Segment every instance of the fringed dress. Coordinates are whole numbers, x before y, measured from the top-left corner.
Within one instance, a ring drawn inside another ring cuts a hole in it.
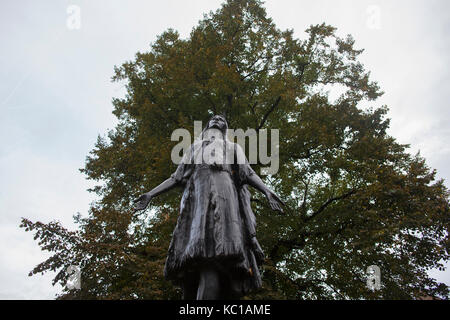
[[[247,178],[254,173],[247,160],[240,146],[227,140],[211,140],[202,140],[193,144],[179,165],[172,178],[185,185],[180,207],[180,212],[177,223],[173,233],[164,272],[165,277],[181,284],[185,277],[194,277],[200,266],[211,263],[218,267],[224,274],[228,276],[234,288],[241,294],[246,294],[249,290],[261,287],[261,279],[258,266],[262,261],[256,261],[255,252],[250,243],[250,239],[255,236],[255,218],[250,206],[250,194],[246,186]],[[203,153],[214,144],[214,153],[224,155],[220,162],[215,158],[214,162],[198,160]],[[232,157],[236,161],[224,161]]]

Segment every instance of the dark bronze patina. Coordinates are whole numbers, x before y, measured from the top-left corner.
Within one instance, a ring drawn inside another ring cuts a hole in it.
[[[164,271],[165,277],[182,286],[184,299],[210,300],[221,299],[236,299],[261,286],[261,277],[258,268],[264,260],[264,254],[256,238],[256,221],[250,205],[250,193],[246,185],[253,186],[267,197],[272,209],[282,212],[282,202],[278,196],[266,186],[250,166],[240,146],[228,140],[226,136],[228,126],[225,117],[217,115],[211,118],[201,135],[192,145],[183,158],[174,174],[158,186],[136,199],[135,210],[142,210],[147,207],[152,198],[176,186],[183,186],[184,190],[180,207],[180,212],[170,245]],[[208,157],[204,157],[205,152],[209,152]],[[221,152],[224,157],[217,157]]]

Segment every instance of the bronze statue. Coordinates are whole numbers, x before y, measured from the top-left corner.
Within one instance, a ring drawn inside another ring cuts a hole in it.
[[[144,210],[152,198],[176,186],[185,186],[181,202],[178,220],[172,236],[164,271],[164,276],[182,287],[184,299],[208,300],[238,298],[244,295],[251,290],[261,287],[261,278],[258,267],[264,261],[264,254],[257,240],[255,231],[256,223],[250,204],[250,193],[246,185],[252,185],[266,196],[272,209],[282,212],[282,202],[278,196],[266,186],[250,166],[241,147],[227,139],[228,124],[223,116],[216,115],[212,117],[199,137],[185,154],[174,174],[154,189],[136,199],[135,210]]]

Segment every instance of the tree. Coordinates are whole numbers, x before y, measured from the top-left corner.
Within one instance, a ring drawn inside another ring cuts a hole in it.
[[[98,196],[87,217],[75,216],[79,229],[69,232],[57,222],[45,224],[23,219],[21,226],[34,233],[42,249],[52,252],[52,257],[35,267],[30,275],[52,271],[58,272],[53,282],[64,284],[67,278],[65,271],[69,265],[80,265],[82,272],[82,290],[63,289],[60,299],[90,298],[95,299],[180,299],[180,291],[163,279],[162,271],[172,231],[176,222],[181,192],[173,191],[154,200],[151,212],[146,215],[132,215],[131,200],[163,181],[177,166],[170,161],[171,148],[178,142],[169,141],[172,131],[177,128],[193,129],[194,120],[206,121],[212,114],[226,113],[230,128],[278,128],[280,132],[280,169],[276,175],[264,177],[265,182],[287,201],[286,215],[274,215],[265,200],[253,192],[252,204],[258,220],[258,237],[267,256],[263,269],[264,288],[248,298],[315,299],[411,299],[426,295],[449,298],[449,287],[427,276],[429,268],[443,268],[443,262],[449,261],[449,194],[442,180],[435,181],[436,172],[427,167],[424,158],[407,154],[407,145],[398,144],[386,131],[389,126],[386,107],[367,108],[368,101],[374,101],[383,94],[358,59],[363,50],[355,49],[353,37],[339,38],[334,27],[325,24],[309,26],[305,40],[294,39],[293,30],[279,31],[267,15],[259,0],[229,0],[217,11],[205,15],[187,39],[181,39],[176,31],[170,29],[159,36],[148,52],[137,53],[135,59],[115,68],[114,81],[125,81],[127,90],[126,97],[113,99],[114,114],[119,120],[118,125],[104,137],[99,137],[82,170],[88,179],[98,181],[99,185],[92,189]],[[380,291],[370,291],[366,285],[366,268],[371,265],[379,266],[382,274]],[[329,90],[340,93],[338,99],[330,99]]]

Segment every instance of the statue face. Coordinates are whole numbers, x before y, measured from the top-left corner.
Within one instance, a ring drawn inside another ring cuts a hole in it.
[[[227,127],[227,124],[225,119],[221,116],[220,116],[217,115],[212,117],[208,124],[208,128],[214,128],[218,129],[223,132],[224,132]]]

